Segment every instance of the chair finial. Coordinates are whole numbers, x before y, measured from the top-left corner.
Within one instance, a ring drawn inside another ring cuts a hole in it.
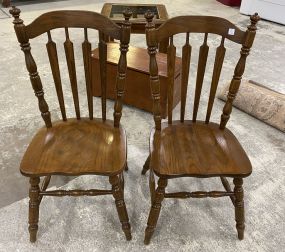
[[[20,24],[24,22],[19,18],[21,11],[20,9],[15,6],[11,6],[13,7],[9,10],[9,12],[14,18],[14,19],[13,23],[16,24]]]
[[[259,17],[258,13],[254,13],[256,14],[250,16],[251,23],[248,27],[248,29],[252,30],[256,30],[257,29],[256,25],[259,20],[260,20],[260,15]]]
[[[123,12],[123,13],[125,20],[125,21],[129,21],[129,20],[131,17],[133,13],[132,12],[130,8],[126,8]]]
[[[20,9],[15,6],[12,6],[10,10],[9,9],[9,13],[16,19],[17,18],[19,18],[21,11]]]
[[[154,17],[153,11],[152,13],[149,9],[148,9],[144,16],[145,16],[146,19],[148,23],[151,23]]]

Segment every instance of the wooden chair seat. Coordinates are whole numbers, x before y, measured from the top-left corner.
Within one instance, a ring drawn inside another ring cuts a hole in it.
[[[227,129],[223,130],[219,129],[219,125],[214,123],[205,124],[204,122],[199,122],[185,121],[182,123],[179,121],[173,121],[172,125],[166,123],[162,125],[161,133],[152,131],[151,136],[151,155],[150,166],[158,176],[169,176],[173,177],[178,176],[194,176],[198,177],[221,176],[234,176],[238,175],[242,177],[249,176],[252,170],[251,164],[245,152],[234,135]]]
[[[82,118],[81,120],[71,119],[67,121],[62,121],[54,122],[52,128],[43,128],[39,130],[32,140],[22,160],[20,167],[21,172],[27,176],[43,176],[49,174],[75,175],[86,174],[95,174],[108,176],[118,174],[122,172],[126,164],[126,137],[125,132],[121,127],[117,128],[113,126],[114,122],[109,120],[103,121],[99,119],[95,119],[91,120]]]

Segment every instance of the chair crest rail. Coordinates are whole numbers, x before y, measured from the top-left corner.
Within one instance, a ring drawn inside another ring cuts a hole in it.
[[[235,25],[229,21],[223,18],[211,16],[178,16],[168,20],[156,30],[156,37],[158,42],[166,38],[174,35],[180,33],[188,33],[186,32],[195,33],[210,33],[220,35],[234,42],[241,44],[245,42],[246,36],[246,32],[242,31]]]
[[[80,11],[71,10],[67,11],[54,11],[46,13],[42,15],[37,18],[30,24],[25,27],[25,30],[28,38],[31,39],[36,37],[52,29],[69,27],[74,28],[90,28],[104,31],[105,34],[119,40],[121,39],[121,28],[112,21],[106,17],[98,13],[93,12],[89,11]]]

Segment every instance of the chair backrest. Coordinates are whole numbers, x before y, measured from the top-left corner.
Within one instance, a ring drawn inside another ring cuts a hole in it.
[[[88,40],[88,29],[96,29],[99,33],[99,53],[101,85],[102,95],[101,93],[102,119],[106,121],[106,86],[107,80],[106,70],[107,52],[106,37],[109,36],[120,41],[120,50],[121,52],[118,67],[116,98],[114,109],[114,126],[118,128],[122,112],[122,98],[123,100],[127,64],[126,55],[128,49],[130,37],[130,24],[129,19],[132,14],[129,10],[124,11],[125,20],[121,27],[117,25],[105,16],[94,12],[86,11],[54,11],[46,13],[37,18],[30,24],[26,26],[20,18],[20,10],[13,6],[10,12],[14,18],[14,28],[22,50],[25,55],[26,66],[29,73],[32,86],[37,97],[41,114],[47,128],[52,127],[51,119],[48,105],[45,99],[41,80],[37,70],[37,66],[32,55],[29,40],[47,32],[48,41],[46,45],[48,56],[55,85],[56,90],[63,121],[67,120],[58,59],[56,44],[52,39],[51,30],[61,28],[65,30],[66,39],[64,43],[64,47],[70,81],[76,116],[78,120],[81,118],[79,105],[77,81],[75,63],[74,48],[69,36],[69,28],[82,28],[84,31],[84,40],[82,44],[87,96],[89,115],[91,121],[93,118],[93,110],[91,61],[91,44]]]
[[[243,31],[227,20],[222,18],[209,16],[183,16],[175,17],[166,21],[163,25],[156,29],[153,20],[153,15],[150,11],[144,15],[147,21],[146,30],[146,36],[148,48],[148,52],[150,56],[150,79],[153,101],[153,111],[156,129],[161,130],[160,99],[160,86],[156,58],[157,44],[163,40],[169,38],[170,42],[167,51],[168,85],[168,123],[172,124],[173,91],[175,66],[176,48],[173,43],[173,37],[175,34],[186,33],[186,42],[182,49],[182,65],[181,88],[181,106],[180,121],[184,122],[186,99],[190,65],[191,51],[192,47],[189,43],[189,37],[190,33],[200,33],[204,34],[204,39],[203,43],[200,47],[199,54],[196,80],[196,84],[193,111],[192,121],[196,122],[202,88],[206,66],[209,48],[207,44],[208,33],[212,33],[221,36],[221,41],[219,46],[216,50],[215,61],[214,65],[205,123],[209,123],[210,118],[226,50],[224,44],[225,38],[242,45],[240,53],[240,57],[235,68],[234,75],[231,82],[226,102],[221,117],[220,128],[224,129],[229,119],[232,108],[232,104],[239,88],[242,76],[245,68],[246,58],[249,54],[250,49],[253,43],[256,32],[256,24],[260,18],[257,13],[250,17],[251,23],[248,27],[247,31]]]

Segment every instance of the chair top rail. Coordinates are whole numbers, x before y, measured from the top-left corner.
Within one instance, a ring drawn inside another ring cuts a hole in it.
[[[31,39],[36,37],[53,29],[69,27],[74,28],[89,28],[98,30],[104,32],[104,34],[111,36],[112,38],[120,40],[121,38],[121,27],[116,24],[112,21],[106,17],[98,13],[89,11],[62,10],[60,11],[54,11],[43,14],[37,18],[31,23],[25,27],[27,36]]]
[[[246,32],[242,31],[235,25],[229,21],[223,18],[211,16],[178,16],[168,20],[162,25],[156,29],[156,38],[158,42],[166,38],[176,34],[189,32],[192,33],[211,33],[215,34],[220,35],[236,43],[243,44],[245,40],[246,36]]]

